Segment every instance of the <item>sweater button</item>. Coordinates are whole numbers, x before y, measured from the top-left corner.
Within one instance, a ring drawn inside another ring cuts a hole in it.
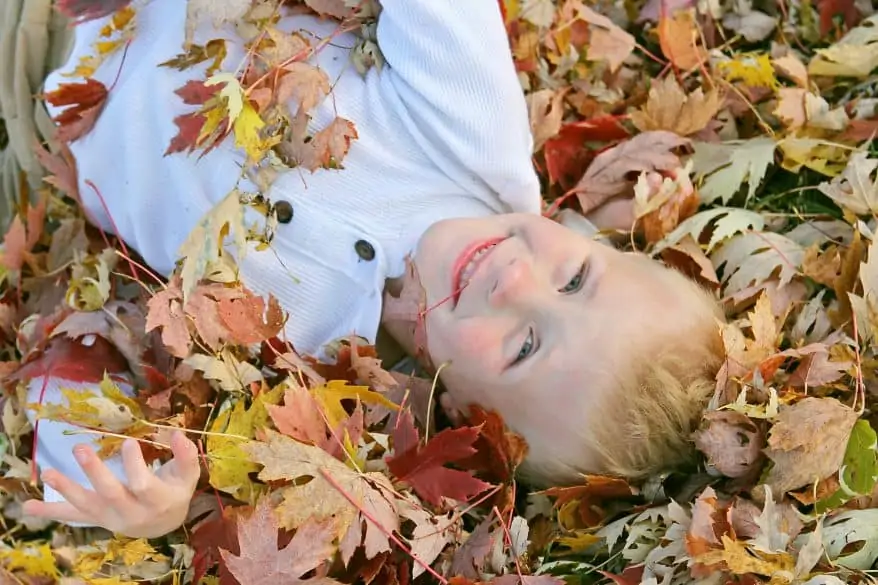
[[[362,260],[369,261],[373,260],[375,256],[375,252],[374,248],[368,241],[364,240],[358,240],[354,246],[355,250],[358,255]]]
[[[282,224],[286,224],[290,223],[294,214],[293,206],[287,201],[283,200],[274,204],[274,208],[278,222]]]

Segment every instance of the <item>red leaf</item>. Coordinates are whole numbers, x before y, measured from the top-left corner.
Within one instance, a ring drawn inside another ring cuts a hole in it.
[[[54,106],[71,106],[52,119],[58,124],[57,139],[63,142],[73,142],[91,130],[106,101],[107,95],[107,89],[104,84],[90,77],[83,83],[60,84],[56,90],[44,95],[44,99]]]
[[[560,185],[565,191],[575,185],[596,153],[585,145],[586,141],[607,142],[628,138],[629,134],[619,123],[618,117],[608,115],[566,125],[562,127],[558,135],[548,140],[544,147],[544,153],[548,175],[551,183]]]
[[[446,468],[445,464],[467,458],[476,452],[472,445],[479,435],[480,429],[475,427],[463,427],[456,429],[446,429],[434,437],[423,447],[416,443],[404,452],[386,460],[390,471],[401,481],[407,482],[421,498],[435,505],[440,505],[442,497],[464,501],[492,486],[474,477],[470,473]],[[411,442],[414,423],[410,412],[406,412],[400,418],[399,425],[406,428],[402,431],[403,444],[407,445]]]
[[[189,542],[195,552],[192,562],[193,574],[193,583],[198,583],[208,570],[220,561],[220,548],[235,554],[240,553],[236,533],[237,515],[238,508],[226,508],[222,515],[202,523],[193,531]],[[220,583],[226,584],[237,583],[235,579],[224,564],[219,569]]]
[[[861,142],[867,140],[871,140],[878,135],[878,119],[868,119],[864,120],[854,119],[849,122],[848,126],[840,138],[842,140],[857,142]]]
[[[67,146],[62,143],[59,154],[52,154],[38,143],[33,147],[39,162],[50,175],[42,179],[47,183],[54,186],[64,194],[79,202],[79,196],[75,163],[72,154]]]
[[[861,20],[861,14],[854,4],[854,0],[821,0],[819,4],[820,28],[821,36],[826,36],[831,32],[834,26],[833,20],[835,16],[843,16],[845,26],[849,29],[855,26]]]
[[[66,16],[80,23],[99,18],[109,15],[125,7],[131,3],[131,0],[57,0],[56,6],[59,11]]]
[[[175,93],[182,98],[185,104],[192,105],[202,105],[208,100],[216,95],[222,87],[218,84],[214,85],[207,85],[201,81],[195,80],[191,80],[184,85],[176,90]]]
[[[599,571],[603,576],[611,580],[616,585],[637,585],[641,583],[645,565],[638,565],[625,568],[620,575],[610,573],[603,571]]]
[[[296,386],[285,391],[283,406],[277,405],[267,405],[268,412],[278,431],[299,441],[319,445],[326,440],[326,425],[318,404],[309,390]]]
[[[38,354],[36,358],[23,365],[20,369],[5,380],[25,380],[45,376],[55,377],[74,382],[98,383],[102,380],[105,373],[118,374],[128,370],[128,363],[118,350],[109,342],[98,336],[92,345],[86,346],[76,341],[60,336],[51,339],[46,349]]]
[[[489,412],[476,405],[470,405],[468,422],[472,426],[481,428],[481,432],[474,445],[476,453],[459,464],[467,468],[486,472],[489,479],[503,483],[511,481],[514,477],[514,472],[526,456],[528,448],[524,438],[508,429],[505,425],[500,415],[494,411]]]
[[[195,112],[178,116],[174,118],[174,122],[179,128],[178,134],[173,137],[164,154],[164,156],[179,152],[187,151],[192,152],[197,147],[197,142],[206,119],[202,114]]]
[[[597,525],[603,520],[605,515],[600,506],[606,501],[631,499],[635,493],[624,479],[605,476],[585,475],[583,484],[578,486],[550,488],[541,493],[556,498],[555,507],[560,508],[570,502],[579,501],[579,515],[584,527],[592,527]]]

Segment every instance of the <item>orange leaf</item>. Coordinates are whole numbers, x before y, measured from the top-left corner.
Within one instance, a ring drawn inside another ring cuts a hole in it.
[[[697,45],[700,38],[692,12],[680,10],[674,13],[673,17],[661,17],[658,28],[660,44],[664,56],[669,59],[675,67],[687,71],[706,61],[707,53],[703,46]]]

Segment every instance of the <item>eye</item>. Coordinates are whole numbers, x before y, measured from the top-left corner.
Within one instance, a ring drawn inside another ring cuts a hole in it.
[[[558,291],[565,294],[574,293],[581,289],[587,273],[587,263],[583,263],[575,276],[563,287]]]
[[[535,351],[536,345],[533,328],[529,328],[528,335],[522,345],[518,354],[511,364],[511,365],[515,365],[523,361]]]

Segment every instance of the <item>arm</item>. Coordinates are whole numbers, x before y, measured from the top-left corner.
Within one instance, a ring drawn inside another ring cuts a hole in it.
[[[463,166],[487,184],[512,211],[538,212],[540,208],[539,184],[531,162],[533,144],[524,96],[516,75],[502,18],[497,0],[382,0],[383,9],[378,24],[378,41],[390,69],[386,76],[421,135],[420,141],[434,158]]]

